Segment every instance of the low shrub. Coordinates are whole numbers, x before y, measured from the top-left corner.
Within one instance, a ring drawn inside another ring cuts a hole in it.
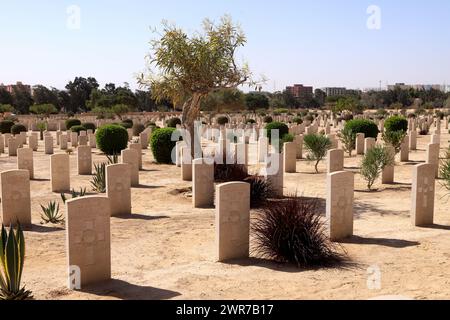
[[[386,120],[384,125],[386,131],[402,131],[407,132],[408,127],[408,123],[407,119],[402,116],[392,116]]]
[[[76,119],[71,119],[73,118],[69,119],[68,119],[65,121],[66,129],[69,130],[74,126],[80,126],[82,124],[80,120]]]
[[[229,121],[228,117],[224,116],[220,116],[222,117],[218,117],[217,120],[217,124],[220,125],[224,125],[229,123]]]
[[[289,133],[289,129],[287,125],[283,123],[279,122],[270,122],[272,123],[268,123],[265,128],[267,131],[267,136],[270,142],[271,142],[272,136],[272,131],[274,131],[274,135],[277,129],[278,131],[278,136],[280,140],[287,134]]]
[[[70,130],[70,131],[75,132],[79,134],[82,131],[86,131],[86,128],[82,125],[75,125],[77,126],[72,126]]]
[[[256,255],[262,258],[273,260],[280,263],[292,263],[299,267],[324,266],[330,266],[345,261],[345,252],[341,246],[330,241],[327,232],[326,224],[322,218],[319,211],[319,200],[294,197],[283,200],[274,200],[259,210],[252,224],[252,231],[255,237],[255,241],[256,245],[254,251]]]
[[[14,125],[14,122],[10,120],[2,120],[4,121],[0,121],[0,131],[2,134],[11,133],[11,129]]]
[[[145,126],[142,124],[134,124],[133,127],[133,136],[140,136],[141,133],[145,130]]]
[[[256,124],[256,121],[253,119],[247,119],[246,122],[246,124]]]
[[[11,134],[15,135],[19,135],[22,132],[27,132],[27,130],[25,126],[21,124],[16,124],[11,127]]]
[[[126,149],[128,144],[128,133],[126,129],[121,126],[117,125],[104,125],[97,130],[96,135],[96,140],[98,148],[103,152],[108,155],[120,154],[122,150]]]
[[[357,133],[364,133],[366,139],[367,138],[374,138],[376,139],[378,137],[379,131],[378,127],[373,121],[364,119],[354,119],[356,120],[351,120],[346,123],[344,129],[347,131],[351,131],[356,136]]]
[[[390,152],[389,149],[384,146],[377,145],[372,148],[366,152],[362,161],[361,166],[361,176],[366,180],[368,189],[371,190],[374,183],[378,178],[384,169],[388,166],[393,166],[395,162],[394,157],[395,155]]]
[[[311,161],[315,161],[315,172],[319,174],[318,165],[326,155],[329,149],[331,148],[332,144],[331,140],[327,137],[319,134],[310,134],[304,136],[304,145],[308,153],[307,156],[307,160]]]
[[[134,124],[127,121],[124,121],[120,123],[120,126],[124,127],[126,129],[132,129],[133,125]]]
[[[296,117],[291,121],[294,123],[298,124],[298,125],[303,123],[303,121],[301,117]]]
[[[273,122],[273,118],[270,116],[265,116],[263,121],[265,122],[263,123],[269,124],[267,123],[271,123]]]
[[[96,129],[96,125],[95,124],[90,122],[85,122],[87,123],[83,123],[82,125],[86,130],[86,131],[88,130],[92,130],[95,134]]]
[[[176,125],[181,125],[182,123],[182,121],[178,118],[172,118],[167,121],[167,127],[171,128],[175,128],[178,126]]]
[[[164,164],[173,164],[172,157],[172,153],[176,145],[176,141],[172,141],[172,136],[176,129],[174,128],[162,128],[154,131],[150,138],[150,143],[152,152],[155,159],[157,163]]]

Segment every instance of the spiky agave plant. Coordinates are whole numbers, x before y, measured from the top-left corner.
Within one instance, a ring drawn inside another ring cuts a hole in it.
[[[2,227],[0,241],[0,259],[2,266],[2,272],[0,272],[0,300],[24,300],[32,298],[31,292],[26,290],[25,287],[21,287],[21,279],[24,265],[25,251],[25,239],[20,224],[18,224],[17,231],[14,233],[14,227],[11,226],[8,233],[2,223]]]
[[[116,153],[112,154],[114,155],[107,155],[107,161],[108,165],[117,164],[119,163],[119,155]]]
[[[345,252],[340,245],[332,243],[327,235],[325,223],[319,213],[318,207],[319,205],[318,199],[308,199],[295,196],[282,200],[273,200],[261,209],[258,212],[252,223],[252,227],[255,237],[256,245],[254,251],[256,255],[282,263],[291,263],[300,267],[323,266],[329,266],[342,261],[345,259]]]
[[[107,164],[105,163],[101,163],[99,164],[95,164],[94,167],[94,174],[91,183],[94,192],[103,193],[107,192],[106,191],[106,168]]]
[[[54,224],[62,224],[64,221],[63,215],[59,212],[59,206],[60,205],[55,202],[50,202],[47,206],[47,207],[42,206],[41,204],[41,208],[43,212],[41,215],[41,218],[45,224],[51,223]]]
[[[72,189],[71,194],[72,199],[74,199],[80,197],[84,197],[86,195],[87,191],[87,189],[85,188],[80,188],[80,191],[78,192],[74,190],[76,189]],[[61,193],[60,195],[63,202],[65,204],[67,200],[68,200],[66,195],[64,194],[66,193]]]

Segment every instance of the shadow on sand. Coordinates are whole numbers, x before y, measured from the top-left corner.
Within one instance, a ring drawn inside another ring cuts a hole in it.
[[[353,236],[344,240],[339,243],[346,244],[352,244],[371,245],[375,245],[388,247],[395,248],[404,248],[416,246],[420,245],[420,243],[415,241],[410,241],[397,239],[377,238],[366,238],[358,236]]]
[[[166,300],[182,295],[178,292],[161,289],[148,286],[141,286],[129,283],[128,282],[116,279],[112,279],[95,285],[91,285],[82,289],[83,292],[105,297],[113,297],[124,300]]]
[[[122,220],[141,220],[150,221],[164,219],[170,219],[170,217],[168,216],[153,216],[142,214],[134,214],[134,213],[130,215],[117,216],[111,217],[114,218]]]

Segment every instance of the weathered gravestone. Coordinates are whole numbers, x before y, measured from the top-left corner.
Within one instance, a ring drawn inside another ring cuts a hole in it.
[[[217,260],[221,262],[233,259],[245,258],[249,258],[249,243],[250,221],[250,184],[241,182],[232,182],[219,185],[216,188],[216,219],[215,223],[216,233],[216,240]]]
[[[66,202],[66,242],[67,258],[69,274],[69,288],[74,289],[74,283],[78,282],[82,289],[84,286],[108,280],[111,278],[110,209],[110,201],[107,197],[89,196],[70,200]],[[70,274],[70,270],[78,270],[74,275]]]

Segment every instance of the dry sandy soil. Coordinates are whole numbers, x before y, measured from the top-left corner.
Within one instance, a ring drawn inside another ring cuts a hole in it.
[[[365,185],[359,174],[356,175],[355,208],[355,236],[343,245],[355,266],[348,268],[312,269],[306,270],[265,261],[256,257],[233,264],[215,263],[214,258],[214,209],[192,209],[191,199],[178,189],[190,188],[190,183],[181,182],[179,167],[154,165],[150,150],[145,150],[144,169],[140,174],[142,187],[132,189],[133,218],[111,218],[112,246],[112,281],[77,292],[66,290],[65,232],[61,227],[40,225],[40,205],[53,200],[60,201],[60,195],[50,192],[49,169],[49,157],[43,154],[42,141],[35,157],[35,180],[31,182],[33,229],[26,232],[27,249],[23,282],[37,299],[369,299],[379,296],[398,295],[415,299],[450,299],[450,214],[445,190],[438,183],[435,214],[435,226],[427,228],[413,228],[409,219],[412,167],[425,159],[425,146],[431,136],[419,137],[418,150],[410,154],[411,162],[398,164],[395,169],[395,185],[377,185],[378,191],[373,193],[364,192]],[[313,164],[299,160],[296,174],[286,174],[287,193],[297,190],[305,196],[319,197],[324,205],[326,174],[313,174]],[[90,189],[90,176],[81,177],[76,175],[76,155],[71,155],[71,179],[73,188],[86,187]],[[368,268],[376,264],[381,270],[381,290],[368,290]],[[0,158],[0,171],[15,169],[16,159],[3,154]],[[345,159],[346,169],[358,172],[360,158]],[[449,134],[442,136],[442,151],[448,147]],[[104,161],[105,157],[96,151],[94,162]],[[325,163],[321,163],[321,172],[325,172]]]

